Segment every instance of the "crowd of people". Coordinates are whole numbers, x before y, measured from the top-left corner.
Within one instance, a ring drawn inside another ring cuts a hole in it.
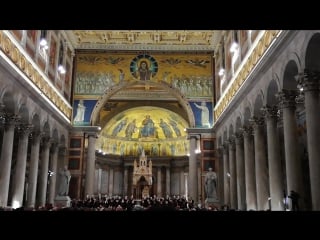
[[[193,199],[188,199],[184,196],[177,195],[162,197],[153,196],[145,197],[142,199],[134,199],[136,198],[125,196],[97,196],[88,196],[84,199],[72,199],[70,205],[71,206],[53,206],[53,204],[48,204],[35,208],[27,208],[21,207],[17,209],[9,208],[0,208],[0,211],[73,211],[237,211],[226,204],[220,206],[212,204],[207,204],[195,203]],[[298,211],[299,209],[298,204],[293,202],[292,211]],[[290,198],[294,197],[291,191]]]
[[[147,197],[138,200],[133,198],[133,196],[130,197],[126,196],[90,196],[84,199],[72,199],[69,207],[58,206],[54,206],[50,204],[36,208],[20,208],[14,210],[37,211],[209,211],[226,210],[225,205],[220,208],[213,205],[205,206],[200,204],[196,204],[193,199],[186,199],[185,196],[175,195],[173,196],[160,197],[152,196]]]

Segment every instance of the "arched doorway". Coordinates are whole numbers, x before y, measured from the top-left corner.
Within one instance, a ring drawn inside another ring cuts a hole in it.
[[[144,176],[141,176],[137,183],[136,188],[136,198],[141,199],[145,197],[148,197],[150,195],[150,191],[151,187],[148,183]]]

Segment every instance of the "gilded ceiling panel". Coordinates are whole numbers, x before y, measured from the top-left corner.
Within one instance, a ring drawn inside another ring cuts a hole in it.
[[[222,31],[214,30],[178,30],[160,31],[154,30],[150,31],[140,30],[70,30],[66,31],[75,49],[106,49],[129,50],[185,50],[200,50],[213,51],[217,45],[219,37]]]

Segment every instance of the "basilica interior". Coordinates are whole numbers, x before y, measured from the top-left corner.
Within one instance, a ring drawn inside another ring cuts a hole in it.
[[[54,209],[76,207],[81,203],[93,208],[117,210],[146,208],[159,205],[181,210],[248,210],[295,211],[300,210],[315,211],[320,210],[320,148],[316,146],[320,139],[320,129],[315,124],[320,121],[319,81],[320,77],[320,32],[316,30],[300,31],[294,30],[115,30],[0,30],[0,208],[5,209]],[[211,183],[208,176],[215,176]]]

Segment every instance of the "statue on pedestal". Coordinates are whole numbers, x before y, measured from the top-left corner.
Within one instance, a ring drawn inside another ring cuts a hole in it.
[[[58,175],[59,175],[58,184],[57,195],[54,202],[54,205],[60,207],[70,207],[71,203],[71,200],[69,196],[68,195],[69,189],[69,185],[71,177],[70,171],[68,170],[67,166],[64,166],[64,168],[59,170]]]
[[[205,187],[206,199],[209,200],[216,200],[217,198],[217,176],[215,172],[211,170],[213,169],[211,168],[207,169],[210,170],[206,173],[205,180]]]
[[[64,169],[61,169],[59,172],[60,179],[59,180],[58,196],[67,196],[68,194],[69,189],[69,185],[71,177],[70,171],[67,168],[67,166],[64,166]]]

